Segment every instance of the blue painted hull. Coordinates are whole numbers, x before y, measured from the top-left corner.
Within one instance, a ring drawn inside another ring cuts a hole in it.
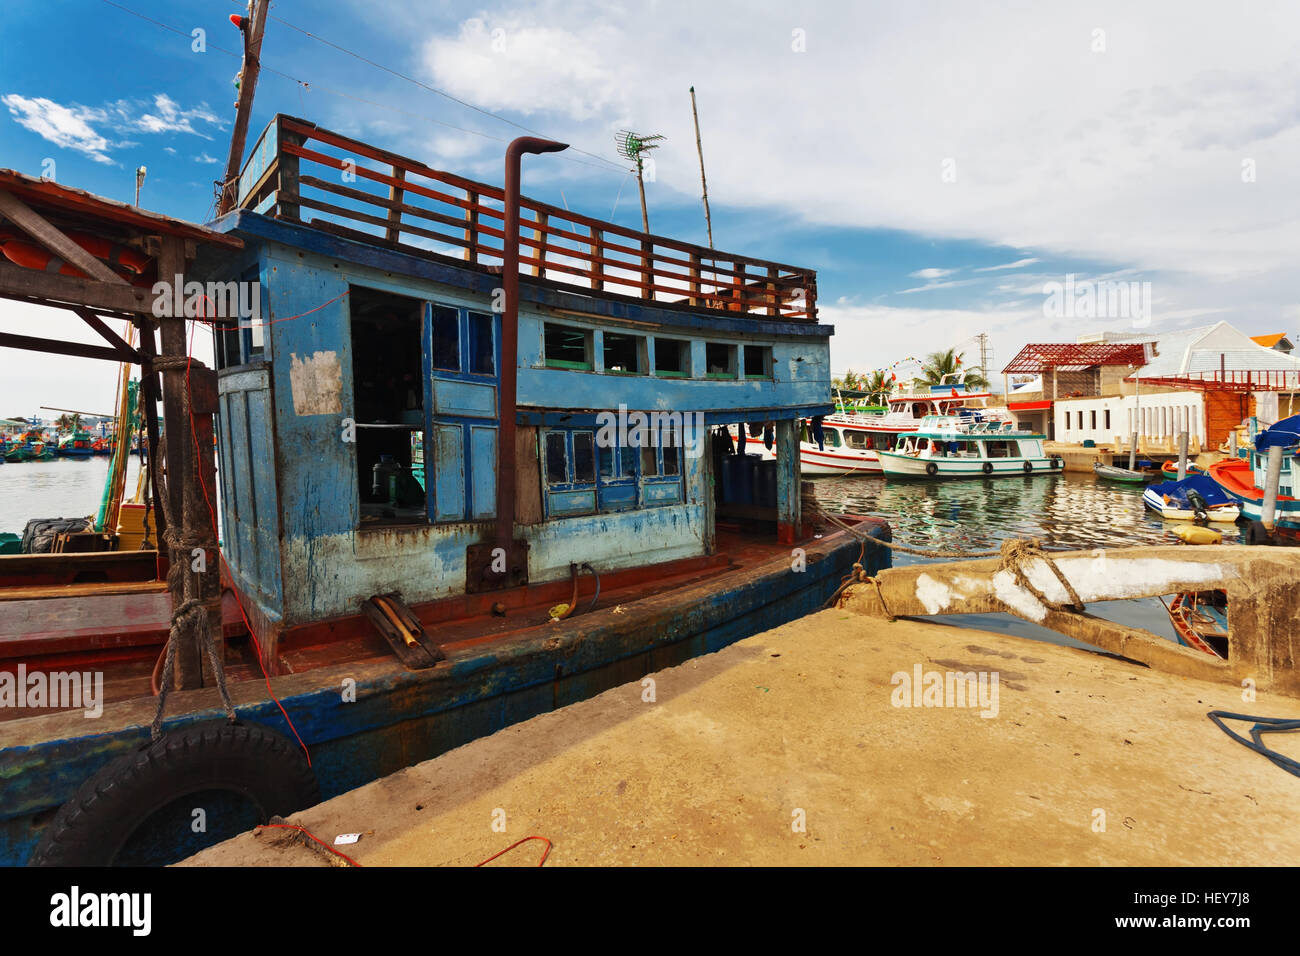
[[[807,569],[795,574],[785,558],[640,600],[615,616],[608,609],[574,618],[540,636],[508,637],[454,657],[444,665],[425,671],[407,671],[395,662],[360,662],[276,679],[277,693],[310,751],[323,800],[519,722],[770,629],[819,609],[839,586],[861,551],[856,539],[838,533],[807,545]],[[5,781],[0,809],[0,865],[23,865],[39,841],[42,827],[86,779],[111,760],[148,742],[148,719],[142,708],[120,726],[88,726],[82,734],[0,749],[0,780]],[[293,736],[274,702],[266,698],[237,706],[240,718]],[[210,691],[199,691],[205,707],[167,721],[168,730],[222,716]],[[890,566],[889,550],[868,547],[862,560],[869,574]],[[340,691],[345,677],[356,681],[356,702],[344,702]],[[872,534],[888,539],[888,526],[879,525]],[[109,724],[110,712],[86,724]]]

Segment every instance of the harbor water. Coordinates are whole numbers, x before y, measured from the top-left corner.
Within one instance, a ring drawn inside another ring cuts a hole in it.
[[[997,550],[1005,539],[1037,538],[1046,550],[1075,550],[1178,543],[1171,530],[1187,522],[1168,522],[1146,509],[1141,498],[1144,487],[1105,481],[1090,474],[1064,473],[1021,478],[898,481],[866,476],[820,478],[814,482],[818,501],[826,511],[878,515],[890,521],[895,542],[921,549],[968,552]],[[1177,640],[1161,600],[1152,598],[1128,601],[1097,602],[1087,607],[1090,614]],[[1011,615],[952,615],[934,619],[960,626],[996,631],[1078,647],[1088,646]],[[1241,529],[1235,524],[1214,525],[1227,544],[1239,541]],[[944,560],[920,557],[895,551],[894,564],[904,565]]]
[[[58,458],[48,461],[33,461],[0,465],[0,532],[21,533],[30,518],[70,518],[96,515],[100,506],[110,461],[109,456],[96,456],[88,458]],[[140,468],[140,458],[133,454],[128,461],[125,489],[128,498],[134,493]]]

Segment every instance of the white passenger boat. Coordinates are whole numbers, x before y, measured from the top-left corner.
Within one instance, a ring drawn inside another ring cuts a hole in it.
[[[1061,472],[1062,458],[1044,454],[1043,435],[1014,430],[1014,422],[973,421],[952,415],[927,415],[915,432],[902,436],[894,450],[878,453],[886,477],[948,478],[957,477],[1008,477]]]
[[[879,452],[894,449],[901,437],[915,432],[928,415],[952,416],[971,423],[988,421],[1011,422],[1004,409],[987,407],[990,392],[973,392],[961,381],[945,381],[925,389],[889,396],[887,406],[858,406],[839,398],[836,412],[822,418],[819,439],[817,426],[812,418],[804,421],[800,449],[802,474],[809,475],[882,474]],[[746,453],[761,453],[766,460],[776,457],[774,447],[766,447],[760,426],[747,435]],[[737,427],[731,430],[733,441],[739,438]]]

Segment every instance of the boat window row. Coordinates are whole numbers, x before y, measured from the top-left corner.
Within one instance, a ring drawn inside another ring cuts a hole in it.
[[[773,378],[773,360],[771,346],[747,345],[741,347],[733,343],[705,342],[703,368],[694,368],[691,340],[660,336],[646,336],[605,330],[600,337],[600,366],[606,374],[653,376],[663,378],[726,380],[769,380]],[[594,371],[596,367],[596,337],[591,329],[546,321],[543,325],[543,361],[547,368]]]
[[[684,450],[680,424],[667,422],[652,430],[648,428],[641,434],[641,448],[617,440],[612,444],[598,440],[599,431],[583,428],[542,429],[539,442],[547,517],[554,517],[621,511],[681,503],[683,499]]]

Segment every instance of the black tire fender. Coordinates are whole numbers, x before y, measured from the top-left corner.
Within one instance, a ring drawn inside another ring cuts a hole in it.
[[[1053,469],[1060,469],[1062,464],[1062,457],[1055,455],[1053,455],[1050,460],[1052,470]]]
[[[1033,470],[1033,464],[1029,461],[1025,461],[1022,466],[1022,468],[1025,474],[1032,474]]]
[[[933,476],[938,473],[938,467],[936,462],[928,462],[925,468],[927,475]]]
[[[263,823],[273,815],[286,816],[320,802],[318,780],[297,743],[270,729],[255,725],[218,720],[202,722],[173,730],[154,743],[114,759],[85,781],[52,820],[27,865],[37,866],[111,866],[126,843],[153,814],[184,796],[212,790],[232,791],[252,802]]]
[[[985,462],[982,467],[984,475],[992,474],[994,470],[993,464],[990,462]]]

